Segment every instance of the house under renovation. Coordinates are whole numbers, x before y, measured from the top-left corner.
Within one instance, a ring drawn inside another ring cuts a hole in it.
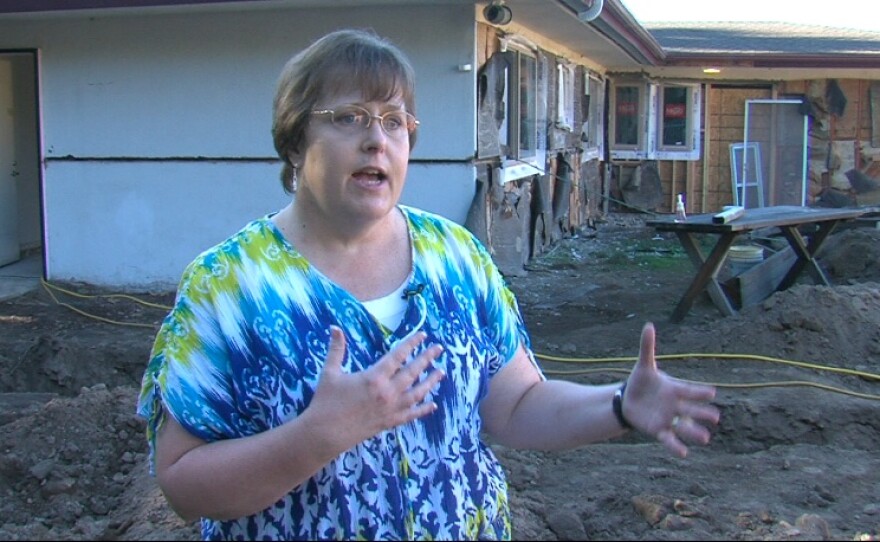
[[[247,0],[26,0],[0,2],[0,265],[36,254],[42,261],[44,278],[130,290],[174,288],[185,265],[196,255],[252,219],[286,205],[270,135],[272,95],[279,70],[290,56],[326,32],[345,27],[370,28],[401,46],[416,68],[420,132],[402,202],[436,212],[467,226],[489,247],[504,274],[521,274],[529,260],[611,211],[671,213],[681,193],[688,213],[716,212],[726,205],[787,205],[874,206],[880,198],[880,33],[776,24],[640,25],[618,0]]]

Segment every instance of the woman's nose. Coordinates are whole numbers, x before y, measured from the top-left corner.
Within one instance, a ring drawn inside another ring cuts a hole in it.
[[[365,131],[364,144],[368,149],[384,148],[387,143],[388,135],[382,127],[381,118],[372,115],[370,124],[367,127]]]

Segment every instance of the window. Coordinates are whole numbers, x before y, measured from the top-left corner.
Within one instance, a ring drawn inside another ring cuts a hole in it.
[[[610,134],[612,157],[620,159],[637,159],[646,158],[649,146],[647,136],[648,113],[647,109],[649,101],[647,97],[652,89],[646,82],[616,82],[612,85],[611,94]]]
[[[658,86],[657,125],[657,148],[652,157],[663,159],[689,159],[694,160],[699,158],[699,139],[695,126],[700,126],[700,87],[696,85],[674,84],[663,84]]]
[[[641,139],[640,135],[641,99],[639,87],[631,86],[623,86],[615,88],[615,109],[616,113],[615,126],[615,144],[621,146],[638,147]]]
[[[585,71],[584,76],[584,96],[582,102],[582,114],[583,122],[581,127],[582,161],[600,158],[604,155],[604,140],[603,136],[604,126],[604,82],[596,76]]]
[[[688,117],[687,113],[689,102],[687,89],[683,87],[672,87],[668,86],[663,88],[661,95],[661,107],[660,140],[661,148],[680,148],[686,146]]]
[[[543,120],[539,118],[539,105],[545,97],[539,96],[538,79],[538,60],[532,53],[511,47],[508,51],[510,61],[506,69],[506,84],[503,96],[506,114],[500,129],[501,143],[506,151],[506,158],[499,178],[502,183],[532,175],[544,173],[544,146],[539,139],[546,136],[546,129],[539,130],[542,122],[546,123],[547,111],[543,109]]]
[[[574,130],[575,117],[574,112],[574,68],[563,64],[557,64],[557,106],[556,123],[559,128],[571,131]]]
[[[661,84],[649,82],[623,82],[614,83],[611,94],[612,106],[610,113],[612,157],[616,159],[654,159],[699,160],[700,143],[699,138],[701,92],[698,84]]]
[[[517,114],[513,117],[519,121],[512,124],[513,128],[509,139],[514,150],[512,154],[516,159],[526,161],[534,158],[537,152],[537,63],[534,57],[519,52],[515,52],[516,59],[509,87],[516,97],[512,101],[518,108]]]

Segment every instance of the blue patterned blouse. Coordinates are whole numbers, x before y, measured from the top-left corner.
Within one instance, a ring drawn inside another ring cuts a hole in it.
[[[313,396],[327,351],[330,325],[337,324],[346,334],[347,348],[342,370],[356,372],[371,366],[399,339],[420,328],[429,336],[420,348],[439,342],[446,348],[435,364],[447,374],[430,396],[439,407],[433,414],[368,439],[343,454],[269,508],[233,521],[202,520],[203,539],[448,539],[511,539],[511,528],[505,476],[493,453],[481,440],[480,403],[487,393],[490,378],[509,362],[521,343],[530,352],[528,336],[515,300],[484,247],[465,228],[436,215],[400,205],[409,226],[413,265],[408,288],[423,286],[420,294],[411,297],[399,329],[389,330],[378,323],[354,297],[316,270],[289,244],[267,216],[254,221],[226,241],[200,255],[184,271],[174,307],[160,328],[143,381],[137,412],[147,419],[152,465],[156,431],[167,412],[194,435],[208,442],[252,435],[280,425],[302,413]]]

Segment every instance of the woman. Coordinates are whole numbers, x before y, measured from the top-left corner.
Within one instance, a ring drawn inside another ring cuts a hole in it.
[[[707,443],[711,433],[704,425],[718,423],[718,410],[709,404],[715,389],[677,381],[656,369],[653,326],[643,328],[639,361],[624,386],[586,386],[544,379],[535,361],[517,304],[487,252],[467,230],[436,215],[398,204],[416,134],[413,69],[398,48],[369,32],[344,30],[329,34],[290,60],[282,72],[274,105],[273,138],[283,166],[283,187],[296,195],[284,209],[248,224],[238,233],[196,258],[184,272],[174,307],[158,333],[144,379],[138,410],[147,419],[154,471],[170,504],[183,518],[201,518],[204,539],[425,539],[512,538],[504,472],[480,435],[510,447],[561,450],[615,437],[631,426],[656,437],[674,453],[685,456],[686,442]]]

